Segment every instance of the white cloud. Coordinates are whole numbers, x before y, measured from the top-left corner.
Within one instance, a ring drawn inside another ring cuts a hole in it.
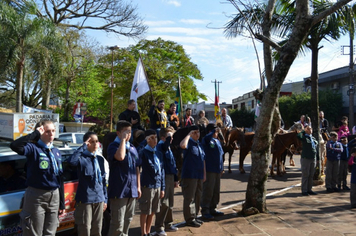
[[[167,33],[182,34],[194,36],[197,35],[216,35],[216,34],[220,35],[222,34],[221,31],[209,29],[207,28],[194,28],[176,27],[158,27],[154,28],[150,28],[150,33]]]
[[[166,20],[168,21],[145,21],[145,24],[149,26],[150,27],[158,27],[163,26],[176,24],[174,23],[176,22],[172,21]]]
[[[210,22],[206,20],[196,19],[181,19],[180,22],[187,24],[205,24],[205,25],[209,23]]]
[[[169,1],[166,0],[162,1],[170,5],[174,5],[176,7],[180,7],[181,5],[180,1],[172,0],[167,0]]]

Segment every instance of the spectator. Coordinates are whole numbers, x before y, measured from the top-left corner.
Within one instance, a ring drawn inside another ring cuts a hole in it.
[[[164,100],[159,100],[158,103],[157,107],[154,105],[156,104],[154,100],[151,107],[151,108],[149,111],[148,116],[150,119],[150,124],[151,122],[150,128],[154,130],[156,130],[158,137],[160,129],[163,128],[169,127],[170,125],[168,121],[167,113],[164,111],[164,107],[165,105]]]
[[[335,123],[333,127],[332,126],[332,131],[338,132],[340,127],[341,127],[344,121],[348,122],[348,117],[346,116],[342,116],[341,120],[339,120],[336,122]]]
[[[343,120],[342,123],[342,124],[339,128],[338,132],[337,132],[339,140],[342,137],[348,137],[349,133],[348,122],[347,120]]]
[[[228,128],[232,128],[233,127],[233,123],[230,116],[228,114],[227,116],[227,111],[224,107],[221,111],[221,119],[223,123],[224,127]]]
[[[202,125],[206,127],[207,127],[208,123],[209,125],[209,121],[205,116],[205,112],[206,111],[202,110],[199,112],[199,116],[196,123],[198,125]]]
[[[187,108],[186,110],[186,114],[184,116],[182,120],[182,127],[189,127],[193,125],[194,125],[194,119],[191,115],[191,108]]]
[[[351,156],[349,160],[349,166],[351,166],[351,185],[350,198],[351,208],[356,208],[356,157],[356,149],[355,147],[351,149]]]
[[[301,115],[300,120],[296,123],[298,123],[302,124],[304,128],[309,125],[310,127],[311,125],[310,119],[308,116],[306,121],[306,117],[305,115]]]
[[[171,103],[170,105],[170,109],[167,111],[167,115],[170,126],[171,126],[176,130],[178,129],[179,125],[179,118],[176,114],[176,105],[175,103]]]

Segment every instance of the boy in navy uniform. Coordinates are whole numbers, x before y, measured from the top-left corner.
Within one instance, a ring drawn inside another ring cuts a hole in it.
[[[347,137],[342,137],[341,136],[340,141],[342,145],[343,151],[340,156],[339,172],[338,181],[338,189],[341,190],[341,186],[343,190],[350,190],[350,189],[347,185],[348,164],[349,156],[348,142]]]
[[[137,166],[138,154],[134,146],[129,142],[131,135],[131,123],[124,121],[118,121],[116,131],[117,129],[117,136],[114,142],[111,143],[108,147],[108,159],[110,168],[108,194],[111,213],[111,220],[109,232],[109,236],[114,236],[118,235],[123,236],[128,236],[129,227],[133,217],[135,209],[136,199],[141,197],[141,191],[139,173],[139,169]]]
[[[150,129],[145,131],[146,141],[147,139],[147,145],[140,151],[139,156],[140,164],[138,165],[142,167],[141,180],[141,186],[142,196],[139,200],[139,207],[141,211],[140,217],[141,233],[142,236],[150,235],[150,232],[154,214],[160,211],[159,199],[163,198],[165,189],[164,175],[164,171],[162,162],[157,155],[156,147],[157,143],[157,135],[155,130]]]
[[[356,147],[355,147],[351,149],[351,155],[348,163],[351,168],[351,183],[350,200],[351,208],[356,208]]]
[[[157,233],[156,235],[162,236],[167,235],[164,230],[174,232],[179,229],[173,225],[173,211],[172,211],[174,203],[174,188],[178,187],[178,180],[176,164],[173,154],[170,148],[170,145],[173,139],[173,135],[175,131],[173,127],[168,127],[160,130],[160,140],[156,147],[157,153],[159,157],[163,162],[165,178],[165,193],[164,197],[161,201],[160,212],[156,213],[156,217],[155,226]]]
[[[185,221],[187,226],[200,227],[203,221],[197,219],[197,215],[199,211],[201,195],[202,193],[203,181],[204,183],[206,177],[205,166],[205,155],[203,150],[199,143],[200,132],[197,126],[190,126],[191,132],[181,141],[180,146],[183,150],[183,164],[180,184],[182,189],[183,197],[183,212]]]
[[[46,120],[36,124],[34,132],[26,136],[21,137],[10,144],[11,149],[20,155],[25,155],[27,159],[27,181],[26,183],[28,187],[25,192],[22,211],[20,212],[21,224],[24,236],[29,235],[55,235],[58,224],[58,213],[63,213],[64,205],[63,182],[61,178],[62,172],[63,174],[61,155],[58,149],[53,148],[53,142],[55,135],[55,127],[52,121]]]
[[[343,152],[343,148],[340,142],[337,141],[338,137],[338,136],[336,132],[331,132],[330,135],[330,139],[327,143],[326,147],[327,153],[327,158],[325,178],[325,185],[327,192],[331,193],[332,192],[337,192],[340,190],[337,188],[338,180],[339,165],[341,153]]]
[[[77,169],[79,180],[78,186],[75,198],[76,202],[74,217],[78,233],[79,236],[84,236],[88,235],[97,236],[101,235],[103,216],[103,211],[106,211],[107,204],[106,175],[104,165],[104,160],[100,157],[97,156],[97,150],[99,146],[98,136],[93,132],[86,132],[83,137],[84,144],[78,148],[68,160],[70,164],[77,167]]]
[[[219,140],[217,139],[220,129],[208,125],[207,131],[210,133],[203,138],[202,142],[204,149],[205,154],[206,174],[206,180],[203,184],[203,191],[201,205],[201,210],[203,219],[211,220],[214,219],[214,216],[219,216],[224,215],[224,213],[216,210],[217,205],[220,199],[220,178],[223,172],[223,155],[224,153]]]

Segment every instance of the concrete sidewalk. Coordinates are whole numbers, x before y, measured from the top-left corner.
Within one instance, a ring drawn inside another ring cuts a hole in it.
[[[332,193],[326,193],[324,186],[316,186],[312,189],[319,195],[307,196],[302,196],[300,187],[295,187],[272,196],[267,197],[267,207],[270,213],[264,214],[260,214],[247,217],[238,216],[236,211],[242,210],[240,205],[222,210],[226,214],[220,217],[216,217],[214,221],[206,222],[199,228],[186,227],[182,224],[177,232],[166,232],[169,236],[192,235],[216,236],[237,235],[265,235],[282,236],[286,235],[290,236],[307,235],[317,236],[356,235],[356,209],[350,209],[350,191],[344,191]]]

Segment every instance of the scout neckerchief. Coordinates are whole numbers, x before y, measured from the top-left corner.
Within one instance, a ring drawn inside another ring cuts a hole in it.
[[[155,172],[156,174],[160,174],[161,172],[160,166],[160,162],[156,154],[156,148],[153,148],[147,144],[145,147],[145,149],[153,153],[154,161],[154,166]]]
[[[51,143],[50,142],[47,146],[40,138],[37,143],[40,147],[44,148],[49,151],[50,158],[52,163],[55,175],[58,176],[59,174],[59,170],[57,162],[55,157],[51,149],[53,148],[53,144]]]
[[[192,123],[190,117],[192,116],[187,116],[186,114],[186,118],[185,127],[187,127],[189,122],[190,126],[192,125]]]
[[[92,153],[88,150],[86,150],[82,153],[84,154],[91,157],[92,159],[93,157],[94,165],[95,178],[98,183],[102,183],[102,179],[100,167],[98,161],[96,154],[96,152]]]
[[[312,136],[306,133],[305,132],[305,136],[310,138],[313,150],[314,149],[316,148],[315,145],[314,141]]]
[[[127,154],[129,168],[133,167],[132,166],[132,159],[130,151],[130,142],[128,141],[126,141],[126,147],[125,145],[126,151],[126,156]],[[117,138],[113,141],[119,144],[121,143],[121,141],[119,137],[115,137]]]

